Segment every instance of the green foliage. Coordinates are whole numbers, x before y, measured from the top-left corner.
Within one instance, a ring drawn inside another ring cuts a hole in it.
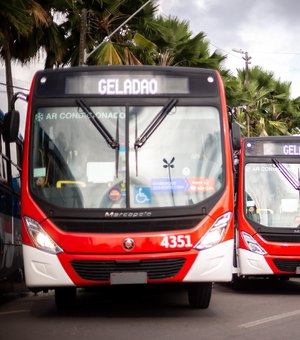
[[[228,105],[233,108],[235,121],[241,126],[242,135],[258,136],[263,135],[292,134],[299,131],[300,123],[300,97],[293,100],[290,96],[290,83],[275,79],[273,72],[266,71],[257,66],[249,69],[247,75],[245,69],[237,69],[237,76],[233,76],[230,72],[222,67],[222,63],[226,57],[216,51],[210,53],[209,44],[204,31],[194,35],[190,29],[188,21],[172,17],[157,16],[157,8],[153,0],[119,29],[121,25],[148,0],[12,0],[8,1],[0,0],[0,54],[8,70],[12,59],[25,63],[37,57],[42,49],[46,54],[45,67],[62,67],[66,65],[79,65],[82,59],[84,46],[89,57],[86,61],[88,65],[132,64],[136,65],[140,64],[213,68],[219,70],[223,78]]]
[[[241,127],[242,135],[247,136],[278,135],[286,135],[295,133],[296,128],[299,124],[299,107],[297,108],[294,101],[290,99],[290,89],[291,83],[276,80],[273,73],[256,66],[248,70],[248,81],[246,82],[245,70],[237,70],[237,77],[230,77],[225,80],[225,84],[228,104],[233,107],[235,114],[235,119]]]

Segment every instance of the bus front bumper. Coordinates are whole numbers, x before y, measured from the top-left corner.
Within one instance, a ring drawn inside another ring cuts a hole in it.
[[[106,262],[115,260],[117,264],[124,262],[132,263],[140,261],[157,261],[160,267],[159,260],[169,260],[181,258],[185,260],[183,265],[176,275],[169,277],[164,277],[160,278],[159,274],[152,280],[147,274],[145,283],[198,282],[227,282],[232,280],[233,240],[229,240],[209,249],[198,251],[194,249],[190,251],[164,254],[142,254],[133,256],[109,256],[95,255],[87,256],[72,254],[59,254],[59,256],[47,253],[30,246],[23,245],[23,252],[24,260],[26,285],[30,288],[50,288],[70,286],[75,286],[79,287],[93,285],[112,284],[111,279],[100,281],[96,279],[88,279],[80,276],[80,273],[76,272],[70,263],[74,260],[92,262],[94,261],[98,263],[102,261]],[[142,274],[134,269],[131,273],[127,268],[128,273],[123,275],[125,279],[124,284],[129,283],[141,283]],[[121,281],[116,281],[122,284],[122,276],[120,273]],[[129,279],[133,282],[125,281]],[[96,277],[99,274],[95,273]]]

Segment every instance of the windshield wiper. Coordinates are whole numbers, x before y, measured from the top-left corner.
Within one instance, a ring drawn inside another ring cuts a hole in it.
[[[158,127],[177,103],[179,99],[170,99],[166,104],[151,122],[146,128],[140,136],[135,140],[134,147],[135,149],[143,146],[153,133]]]
[[[155,117],[150,123],[139,137],[137,137],[137,116],[136,119],[136,139],[134,145],[135,152],[136,168],[136,176],[138,176],[138,148],[141,148],[159,126],[169,113],[174,107],[177,103],[179,99],[170,99],[163,107]]]
[[[84,111],[90,120],[103,137],[111,148],[115,149],[119,149],[119,144],[118,140],[115,140],[110,133],[101,122],[97,117],[89,105],[82,99],[77,99],[76,102],[79,107]]]
[[[76,101],[77,105],[81,108],[95,127],[100,133],[107,143],[111,148],[116,150],[116,178],[118,178],[119,158],[119,151],[120,147],[119,140],[119,117],[117,118],[116,131],[116,139],[114,139],[112,135],[110,133],[97,117],[89,105],[82,99],[77,99]]]
[[[276,167],[288,181],[293,187],[296,190],[300,191],[300,182],[299,173],[298,175],[298,179],[296,179],[294,175],[280,162],[277,159],[273,158],[272,157],[272,161],[273,163]]]

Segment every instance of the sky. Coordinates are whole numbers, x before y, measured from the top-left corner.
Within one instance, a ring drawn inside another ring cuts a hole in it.
[[[212,52],[216,50],[227,56],[224,66],[236,76],[236,69],[242,69],[246,66],[242,54],[232,51],[234,49],[241,50],[248,53],[251,58],[251,63],[248,67],[259,66],[265,71],[273,72],[276,80],[291,82],[291,97],[295,98],[300,96],[300,0],[185,0],[158,0],[159,10],[163,16],[175,16],[181,20],[186,20],[194,35],[204,31]]]
[[[251,63],[248,67],[260,66],[266,71],[273,72],[276,79],[291,82],[291,96],[296,99],[300,94],[300,0],[294,0],[184,0],[155,0],[159,8],[159,13],[165,16],[174,16],[189,23],[189,27],[193,34],[204,32],[210,44],[211,52],[217,50],[227,56],[224,66],[236,76],[236,69],[241,69],[245,67],[245,62],[242,55],[231,50],[237,49],[248,53],[251,58]],[[20,87],[29,88],[33,76],[36,71],[43,68],[43,60],[42,58],[27,66],[14,65],[13,76]],[[0,83],[1,81],[1,70],[4,66],[0,64]]]

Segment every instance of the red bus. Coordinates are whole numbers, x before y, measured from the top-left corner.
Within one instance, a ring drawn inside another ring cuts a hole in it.
[[[242,282],[239,278],[261,277],[286,278],[300,275],[300,193],[300,138],[296,136],[275,136],[271,137],[243,138],[240,157],[237,214],[237,245],[236,249],[237,259],[235,280]]]
[[[232,276],[233,242],[233,186],[232,147],[224,91],[220,75],[215,70],[186,68],[139,66],[82,67],[39,71],[34,77],[29,98],[25,137],[22,185],[23,249],[26,284],[32,290],[54,289],[57,307],[63,307],[75,301],[77,287],[130,284],[181,283],[186,286],[190,305],[196,308],[207,308],[210,301],[213,281],[230,281]]]

